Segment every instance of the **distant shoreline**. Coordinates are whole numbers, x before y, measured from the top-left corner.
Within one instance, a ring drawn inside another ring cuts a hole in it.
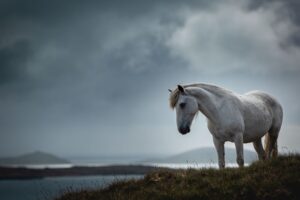
[[[157,170],[166,169],[170,168],[162,167],[149,166],[139,165],[111,165],[109,166],[99,166],[95,167],[79,166],[75,166],[68,168],[51,168],[37,169],[22,167],[6,167],[0,166],[0,180],[7,180],[20,179],[18,180],[27,179],[40,179],[48,177],[76,176],[103,175],[143,175],[150,172]]]
[[[108,165],[102,164],[80,165],[71,164],[65,165],[66,164],[46,165],[24,165],[6,166],[0,165],[0,180],[19,179],[40,179],[48,177],[78,176],[108,175],[143,175],[156,170],[166,169],[170,170],[187,169],[196,169],[213,168],[218,169],[218,163],[146,163],[144,164],[116,164]],[[226,163],[226,167],[235,168],[239,166],[235,163]],[[245,163],[245,167],[249,165],[249,163]]]

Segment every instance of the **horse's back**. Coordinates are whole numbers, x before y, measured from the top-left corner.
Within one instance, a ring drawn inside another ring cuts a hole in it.
[[[282,107],[280,103],[272,96],[264,92],[260,91],[252,91],[245,94],[246,98],[247,97],[253,98],[254,97],[253,101],[257,104],[260,103],[267,107],[272,113],[274,117],[276,116],[280,118],[282,118],[282,113],[283,115],[282,108]]]

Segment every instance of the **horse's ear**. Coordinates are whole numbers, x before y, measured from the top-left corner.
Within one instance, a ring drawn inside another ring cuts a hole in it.
[[[180,85],[177,85],[178,89],[181,93],[184,93],[185,92],[184,88]]]
[[[172,93],[172,90],[170,89],[167,90],[171,93]]]

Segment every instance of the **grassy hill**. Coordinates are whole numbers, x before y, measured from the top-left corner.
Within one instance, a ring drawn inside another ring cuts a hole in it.
[[[184,170],[168,170],[152,172],[146,175],[144,179],[138,180],[121,181],[116,182],[105,188],[94,190],[86,190],[75,192],[70,192],[65,194],[56,200],[109,200],[116,199],[121,200],[125,199],[138,200],[152,199],[167,200],[181,200],[190,199],[188,200],[205,199],[215,200],[224,199],[236,200],[247,199],[270,199],[274,200],[279,199],[300,199],[300,155],[290,155],[288,156],[281,156],[275,159],[263,162],[258,161],[252,164],[248,167],[240,168],[227,168],[222,170],[212,169],[206,169],[196,170],[192,169]]]

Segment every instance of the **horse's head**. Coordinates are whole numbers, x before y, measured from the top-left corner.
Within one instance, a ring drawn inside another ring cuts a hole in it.
[[[194,117],[198,111],[198,104],[196,98],[188,94],[188,90],[187,92],[185,88],[180,85],[178,85],[177,89],[171,92],[170,100],[170,104],[172,108],[175,108],[176,112],[177,127],[179,132],[182,134],[186,134],[186,133],[190,132],[190,127],[194,118]]]

